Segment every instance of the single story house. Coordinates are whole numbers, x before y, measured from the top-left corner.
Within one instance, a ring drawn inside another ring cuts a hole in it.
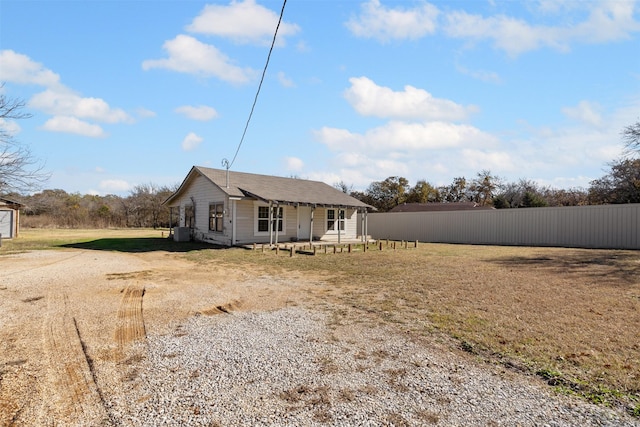
[[[300,179],[271,176],[194,166],[176,191],[163,203],[170,207],[172,219],[177,218],[178,227],[174,230],[174,240],[192,239],[227,246],[256,243],[275,243],[292,241],[344,241],[365,239],[357,234],[358,211],[362,222],[361,229],[366,231],[367,212],[374,208],[323,182]]]
[[[4,198],[0,198],[0,238],[7,239],[17,237],[19,233],[19,216],[20,212],[19,210],[22,206],[21,204]]]

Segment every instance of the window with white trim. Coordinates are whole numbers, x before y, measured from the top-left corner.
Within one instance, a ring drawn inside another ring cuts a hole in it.
[[[209,204],[209,230],[216,232],[223,232],[224,208],[224,204],[222,203]]]
[[[327,209],[327,220],[326,224],[327,226],[327,231],[333,231],[337,232],[339,227],[340,232],[345,230],[345,209]]]
[[[256,205],[256,216],[255,214],[256,221],[255,228],[254,230],[256,234],[267,234],[269,231],[269,221],[270,217],[269,212],[269,205]],[[284,207],[273,207],[274,211],[273,220],[274,224],[273,231],[275,231],[275,225],[277,221],[277,229],[280,234],[284,229],[285,218],[284,215]],[[277,215],[278,218],[276,220],[276,211],[278,212]]]

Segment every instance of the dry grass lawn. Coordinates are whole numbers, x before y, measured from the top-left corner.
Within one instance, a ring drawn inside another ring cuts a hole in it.
[[[290,257],[288,252],[235,249],[222,250],[182,243],[180,252],[173,255],[194,263],[211,263],[246,271],[261,271],[272,275],[295,272],[321,281],[322,285],[306,287],[304,297],[309,303],[319,306],[327,302],[342,308],[334,312],[336,323],[367,322],[392,324],[411,334],[442,340],[475,355],[480,359],[529,374],[539,375],[561,392],[579,395],[591,401],[607,405],[623,405],[636,416],[640,416],[640,251],[419,244],[419,248],[397,249],[386,248],[335,254],[319,251],[315,256],[300,254]],[[24,230],[19,240],[5,241],[0,253],[54,247],[66,244],[89,249],[136,251],[135,247],[176,252],[175,245],[162,238],[161,230],[54,231]]]

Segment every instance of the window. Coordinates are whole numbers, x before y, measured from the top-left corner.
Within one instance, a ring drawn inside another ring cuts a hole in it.
[[[219,203],[215,204],[209,204],[209,230],[216,232],[223,232],[224,207],[224,203]]]
[[[257,227],[256,231],[259,233],[269,233],[269,206],[257,206]],[[282,232],[284,227],[284,207],[277,207],[278,215],[277,222],[278,226],[278,232]],[[275,216],[275,207],[274,210],[274,224],[276,220]]]
[[[185,208],[185,220],[184,225],[185,227],[194,228],[195,224],[195,210],[193,205],[186,205]]]
[[[341,231],[345,231],[345,210],[341,209],[327,209],[327,231],[338,231],[336,224],[337,223]]]

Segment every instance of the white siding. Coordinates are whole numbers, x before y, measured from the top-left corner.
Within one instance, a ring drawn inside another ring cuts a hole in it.
[[[617,205],[511,209],[499,210],[432,212],[378,213],[368,215],[368,232],[374,239],[413,240],[428,242],[511,245],[636,249],[640,249],[640,204]]]
[[[218,188],[205,178],[197,175],[189,187],[189,191],[184,193],[182,196],[174,201],[174,205],[180,205],[180,214],[179,225],[183,226],[185,222],[185,206],[195,205],[195,226],[193,231],[195,239],[198,240],[227,245],[231,244],[232,229],[230,205],[225,193]],[[224,203],[224,218],[223,233],[209,232],[209,205],[213,203]]]
[[[256,241],[253,236],[254,232],[254,224],[253,220],[254,212],[254,201],[236,201],[236,240],[237,244],[258,243],[262,241]],[[268,243],[268,236],[266,241]]]

